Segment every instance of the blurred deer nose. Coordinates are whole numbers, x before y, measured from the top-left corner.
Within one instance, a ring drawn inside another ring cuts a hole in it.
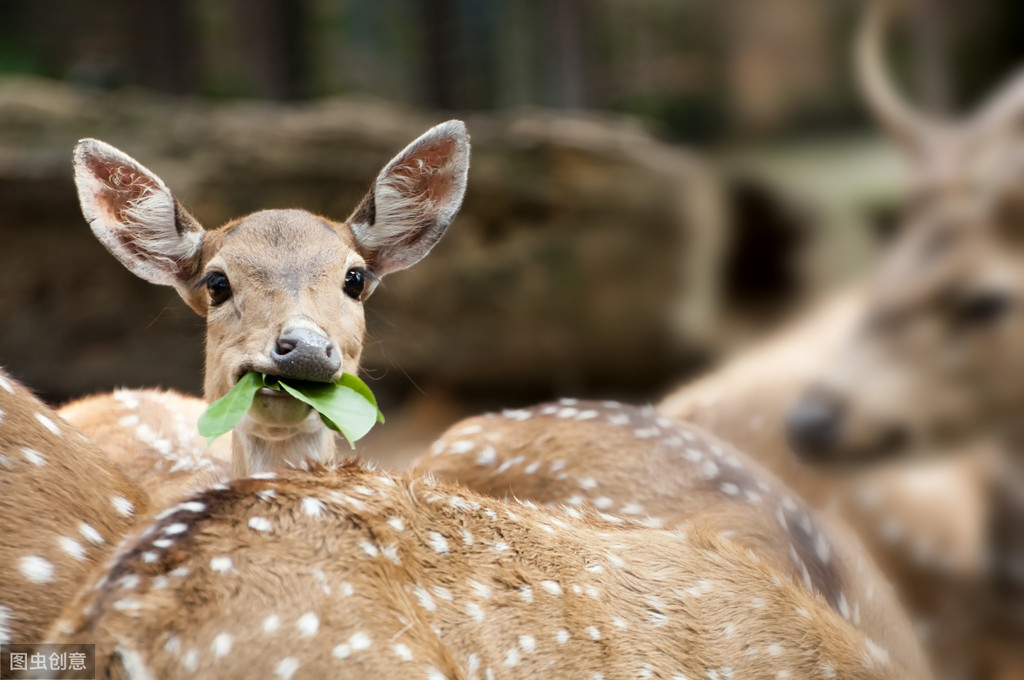
[[[307,329],[295,329],[283,333],[278,339],[271,355],[278,377],[321,382],[331,382],[341,365],[341,357],[328,338],[317,332]]]
[[[786,415],[786,427],[788,439],[791,447],[800,458],[807,462],[828,462],[834,453],[841,432],[842,418],[842,409],[838,400],[828,395],[819,393],[811,393],[806,395],[790,408]]]

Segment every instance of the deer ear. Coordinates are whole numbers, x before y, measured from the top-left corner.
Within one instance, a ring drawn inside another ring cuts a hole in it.
[[[73,160],[75,179],[82,211],[95,236],[130,271],[149,282],[183,288],[197,269],[204,230],[177,202],[162,180],[132,158],[110,145],[94,139],[83,139],[76,146]]]
[[[386,165],[375,180],[374,185],[348,220],[358,245],[376,274],[382,275],[411,266],[423,258],[442,237],[461,206],[465,191],[471,146],[464,122],[453,120],[433,127],[413,142]]]

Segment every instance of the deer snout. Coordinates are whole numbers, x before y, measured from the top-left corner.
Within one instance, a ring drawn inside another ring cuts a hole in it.
[[[279,336],[270,355],[274,368],[274,373],[281,378],[321,382],[331,382],[341,367],[341,355],[327,337],[311,329],[301,328],[286,331]]]
[[[834,456],[841,433],[843,417],[842,403],[834,396],[822,391],[812,390],[800,398],[786,413],[786,429],[790,446],[799,457],[805,461],[818,463],[827,462]]]

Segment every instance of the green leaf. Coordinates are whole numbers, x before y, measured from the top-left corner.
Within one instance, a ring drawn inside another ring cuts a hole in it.
[[[280,387],[293,397],[310,405],[319,412],[324,423],[328,427],[341,433],[354,449],[354,442],[364,436],[382,416],[368,388],[354,376],[346,375],[342,380],[332,384],[319,384],[303,383],[300,390],[288,383],[280,382]],[[354,381],[359,382],[354,388],[342,383]]]
[[[208,444],[235,427],[249,409],[258,390],[267,385],[263,375],[255,372],[249,372],[241,378],[225,396],[213,402],[198,420],[199,433],[206,438]]]
[[[263,387],[284,391],[294,398],[307,404],[320,413],[321,418],[327,427],[341,433],[352,446],[370,430],[376,422],[385,422],[374,397],[368,386],[354,375],[344,374],[336,383],[319,383],[300,381],[286,383],[279,380],[269,384],[265,375],[251,372],[242,377],[227,395],[212,403],[199,419],[199,432],[211,442],[237,425],[251,406],[256,393]]]

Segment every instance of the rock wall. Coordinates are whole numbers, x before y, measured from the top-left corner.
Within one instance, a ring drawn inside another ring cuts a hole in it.
[[[366,376],[387,401],[416,388],[470,394],[541,396],[554,393],[635,393],[656,396],[694,359],[713,348],[719,306],[715,283],[725,237],[715,177],[698,159],[659,141],[624,119],[522,113],[467,118],[474,145],[466,204],[445,239],[421,265],[388,278],[367,304],[370,332],[365,359]],[[161,175],[190,211],[209,227],[261,207],[302,207],[339,219],[347,216],[384,162],[438,118],[367,101],[327,100],[309,104],[215,103],[135,93],[88,93],[41,80],[0,82],[0,364],[53,400],[121,385],[171,387],[199,391],[203,324],[170,290],[150,285],[129,274],[95,241],[78,212],[69,159],[76,139],[91,135],[118,146]]]

